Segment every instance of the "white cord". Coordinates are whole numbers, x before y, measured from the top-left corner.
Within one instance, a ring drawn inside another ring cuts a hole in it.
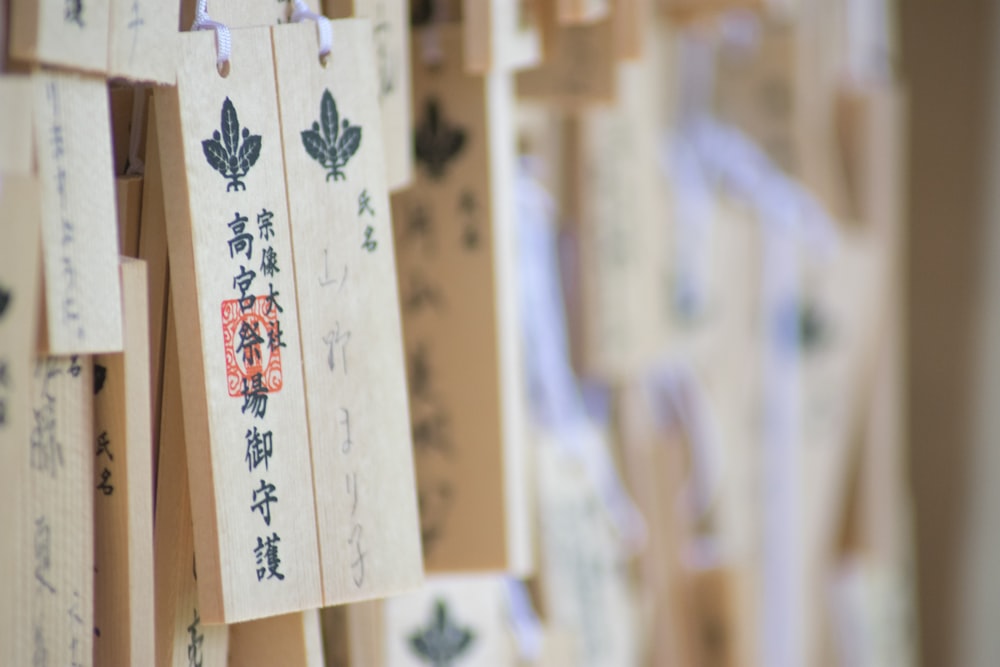
[[[217,66],[221,68],[230,61],[232,41],[229,27],[222,23],[213,20],[208,16],[207,7],[207,0],[198,0],[195,15],[195,19],[192,25],[192,30],[214,30],[216,35],[217,57]]]
[[[319,39],[319,55],[321,59],[326,58],[330,54],[332,47],[332,28],[330,19],[318,13],[311,11],[304,0],[295,0],[291,21],[297,23],[307,20],[311,20],[316,22]]]

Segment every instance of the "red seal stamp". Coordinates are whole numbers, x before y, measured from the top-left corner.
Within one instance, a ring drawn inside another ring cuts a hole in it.
[[[255,387],[258,392],[273,394],[282,388],[282,376],[279,313],[277,308],[269,308],[266,298],[255,298],[249,307],[246,299],[224,300],[221,305],[222,327],[226,366],[227,386],[229,395],[233,397],[247,396],[248,387]]]

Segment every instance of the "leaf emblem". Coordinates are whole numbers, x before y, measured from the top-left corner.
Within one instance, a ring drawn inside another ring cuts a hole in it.
[[[330,91],[327,88],[322,95],[321,104],[321,118],[324,137],[328,146],[332,146],[337,143],[339,127],[339,116],[336,104]]]
[[[308,154],[314,159],[322,163],[326,158],[328,147],[326,142],[317,129],[311,129],[300,132],[303,144]]]
[[[300,133],[303,145],[308,155],[327,170],[326,179],[343,180],[347,177],[342,170],[360,147],[362,136],[362,128],[357,125],[351,125],[346,117],[341,122],[335,100],[327,88],[321,98],[319,121],[313,123],[311,128]]]
[[[425,106],[425,116],[415,135],[415,152],[417,161],[423,164],[432,178],[439,181],[444,175],[446,166],[462,152],[466,142],[466,132],[461,128],[447,124],[442,118],[439,101],[435,98],[429,98]]]
[[[258,160],[260,156],[262,145],[261,135],[254,135],[246,128],[241,129],[236,108],[227,96],[223,103],[220,118],[220,129],[214,132],[212,138],[202,141],[203,152],[209,165],[229,180],[226,191],[237,191],[247,189],[243,179]]]
[[[450,617],[447,604],[443,599],[437,599],[431,619],[426,627],[415,632],[409,638],[410,647],[423,661],[435,667],[450,667],[455,661],[468,651],[475,639],[475,635],[471,629],[458,627]]]

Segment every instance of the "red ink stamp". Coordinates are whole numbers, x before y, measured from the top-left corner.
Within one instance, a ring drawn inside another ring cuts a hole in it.
[[[257,382],[261,383],[261,390],[269,394],[280,391],[283,384],[282,375],[279,313],[277,308],[268,308],[267,299],[255,298],[251,307],[245,308],[245,301],[240,299],[224,300],[221,305],[223,341],[225,354],[228,395],[235,397],[245,396],[246,387]]]

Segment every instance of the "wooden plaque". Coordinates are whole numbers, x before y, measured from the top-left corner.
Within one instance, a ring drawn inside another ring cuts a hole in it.
[[[108,46],[108,75],[112,77],[144,82],[173,85],[175,81],[178,31],[180,3],[158,0],[110,0],[110,22]]]
[[[110,12],[111,0],[9,0],[9,53],[12,60],[103,74],[108,67]],[[85,114],[84,118],[95,118]]]
[[[462,17],[463,21],[464,49],[466,69],[471,73],[480,74],[493,70],[519,70],[536,66],[541,63],[543,52],[541,20],[538,3],[531,0],[464,0]]]
[[[389,599],[383,603],[382,620],[385,644],[385,664],[403,667],[418,667],[429,664],[478,665],[514,665],[516,660],[513,638],[509,631],[506,582],[503,576],[466,576],[432,577],[418,592]]]
[[[40,267],[40,226],[39,189],[37,180],[29,175],[0,172],[0,218],[7,235],[0,249],[0,367],[4,370],[0,391],[0,454],[11,479],[0,488],[0,500],[6,509],[0,515],[0,529],[8,538],[0,549],[0,663],[12,665],[30,664],[33,649],[31,617],[24,612],[31,607],[35,588],[32,540],[34,524],[31,488],[31,461],[27,444],[33,432],[32,387],[37,332]],[[24,132],[29,127],[25,121],[20,128]],[[7,101],[0,95],[0,104]]]
[[[112,164],[108,98],[104,80],[78,75],[41,72],[33,74],[33,89],[36,155],[42,188],[43,254],[47,316],[47,349],[50,354],[116,352],[122,349],[121,302],[113,168]]]
[[[412,422],[425,561],[428,571],[508,570],[523,571],[531,565],[525,473],[524,409],[514,250],[513,186],[514,146],[511,75],[494,72],[482,78],[465,74],[459,26],[438,26],[445,57],[441,66],[426,66],[414,55],[414,106],[417,111],[416,138],[418,169],[414,188],[394,196],[392,205]]]
[[[155,109],[151,103],[148,110],[146,150],[138,254],[147,264],[150,348],[150,369],[152,408],[151,418],[153,439],[154,469],[158,461],[158,447],[160,432],[160,419],[163,378],[164,352],[168,295],[167,239],[159,145],[156,129]]]
[[[199,564],[198,586],[201,616],[206,623],[235,622],[320,606],[322,596],[296,299],[270,27],[233,30],[231,70],[225,78],[217,71],[215,36],[211,31],[183,35],[177,88],[155,90],[157,126],[164,187],[171,284],[177,324],[195,541]]]
[[[372,23],[378,78],[378,87],[381,109],[383,142],[385,153],[386,183],[391,192],[408,187],[413,179],[414,155],[410,131],[412,118],[411,97],[410,31],[405,0],[325,0],[325,11],[332,18],[358,17],[371,19]]]
[[[517,93],[519,97],[541,101],[568,109],[582,106],[610,104],[616,95],[617,62],[615,51],[615,25],[610,17],[591,24],[559,26],[550,31],[551,39],[546,45],[546,59],[540,66],[518,73],[517,78]]]
[[[570,167],[579,184],[573,188],[579,198],[579,257],[578,284],[581,302],[574,351],[578,368],[584,374],[612,380],[634,374],[660,356],[666,334],[657,313],[659,280],[657,260],[663,222],[653,214],[659,167],[659,143],[648,92],[655,87],[642,62],[620,65],[618,102],[614,106],[586,111],[575,125],[580,161]]]
[[[33,83],[31,77],[22,75],[2,75],[0,79],[0,115],[4,120],[3,126],[0,130],[0,173],[27,175],[34,172],[33,137],[32,130],[34,110],[32,88]]]
[[[327,66],[320,64],[314,25],[279,26],[272,29],[278,87],[297,288],[323,580],[323,605],[382,596],[418,586],[423,576],[403,350],[390,209],[386,184],[370,23],[362,18],[333,21],[333,49]]]
[[[548,433],[537,445],[538,482],[541,551],[539,579],[546,622],[573,633],[575,653],[585,666],[634,664],[638,657],[637,626],[633,597],[625,568],[623,545],[610,521],[602,495],[579,460],[569,454],[569,447],[585,449],[591,446],[607,447],[606,442],[561,445]],[[578,438],[604,438],[597,428],[583,422],[574,432]]]
[[[179,360],[172,312],[168,308],[165,348],[162,414],[154,530],[156,667],[188,667],[192,664],[208,667],[226,666],[228,647],[228,627],[219,625],[206,625],[202,619],[198,602],[197,579],[198,573],[195,555],[186,456],[184,417],[182,406]]]
[[[30,398],[32,421],[29,439],[30,463],[29,484],[31,489],[27,546],[33,566],[30,601],[19,611],[27,616],[31,625],[32,662],[88,666],[93,664],[94,611],[93,418],[94,377],[90,357],[68,357],[46,357],[36,361]]]
[[[153,520],[148,316],[145,262],[123,258],[121,264],[125,342],[125,353],[95,357],[94,475],[95,569],[94,660],[99,665],[154,664]]]
[[[326,667],[319,610],[314,609],[263,619],[234,624],[229,627],[229,652],[227,664],[231,667],[272,667],[278,665],[285,667]]]

